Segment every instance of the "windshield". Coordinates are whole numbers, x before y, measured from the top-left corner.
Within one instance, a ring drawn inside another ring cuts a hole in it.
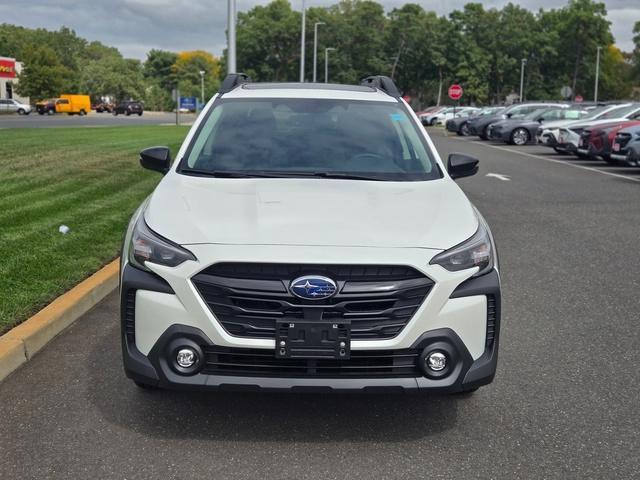
[[[616,108],[599,116],[600,120],[601,119],[622,118],[639,108],[636,104],[627,106]]]
[[[522,117],[525,120],[536,120],[541,117],[547,112],[550,110],[547,108],[541,108],[527,114]]]
[[[178,169],[179,173],[216,176],[297,177],[356,178],[376,180],[415,181],[441,178],[441,173],[420,131],[407,114],[401,103],[315,99],[222,99],[210,111],[195,135]]]

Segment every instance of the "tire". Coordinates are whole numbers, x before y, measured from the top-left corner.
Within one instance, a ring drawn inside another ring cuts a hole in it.
[[[514,145],[521,146],[529,143],[530,139],[530,135],[528,130],[524,128],[516,128],[510,135],[509,143]]]
[[[44,115],[45,112],[43,111],[38,110],[40,111],[36,112],[40,115]]]
[[[112,114],[114,115],[112,116],[117,116],[118,114],[119,113],[115,110],[113,110]]]
[[[131,114],[130,110],[129,112],[128,110],[126,113],[126,116],[130,116]]]
[[[80,116],[85,116],[86,114],[85,110],[83,109],[81,109],[79,113]]]
[[[460,127],[457,133],[458,133],[459,136],[469,136],[470,134],[470,132],[469,127],[467,122],[464,122]]]
[[[568,155],[568,152],[565,151],[557,148],[558,147],[553,147],[554,151],[559,154],[562,155]]]
[[[142,116],[143,114],[143,112],[139,112],[138,115],[138,116]]]
[[[437,118],[432,118],[429,123],[430,126],[435,126],[437,122]]]
[[[483,128],[482,132],[478,135],[481,140],[487,141],[488,139],[488,124],[487,126]]]
[[[47,114],[50,115],[54,115],[55,113],[55,111],[51,109],[49,109],[48,111],[47,109]]]
[[[17,113],[20,115],[25,115],[26,113],[27,112],[23,109],[21,108],[17,110]]]

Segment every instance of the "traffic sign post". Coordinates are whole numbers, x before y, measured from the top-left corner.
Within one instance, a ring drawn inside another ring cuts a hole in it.
[[[448,91],[448,95],[450,99],[458,101],[458,106],[459,104],[459,99],[462,97],[463,93],[463,88],[458,84],[454,84],[449,87]],[[454,104],[454,108],[453,115],[455,119],[456,110],[456,107]]]
[[[463,89],[460,85],[456,84],[449,86],[448,92],[448,96],[453,100],[458,100],[462,97],[463,93]]]

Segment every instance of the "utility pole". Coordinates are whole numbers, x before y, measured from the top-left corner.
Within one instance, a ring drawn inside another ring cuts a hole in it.
[[[335,51],[336,49],[337,48],[333,48],[329,47],[330,48],[325,48],[325,83],[328,83],[328,56],[330,51]]]
[[[204,92],[204,77],[205,71],[201,70],[199,73],[201,77],[201,98],[202,108],[204,108],[205,101]]]
[[[313,83],[317,83],[317,48],[318,26],[321,25],[325,25],[325,22],[316,22],[314,25],[314,33],[313,66]]]
[[[304,80],[305,66],[305,41],[306,29],[305,31],[306,23],[306,7],[305,0],[302,0],[302,14],[301,37],[301,42],[300,77],[300,82],[303,83],[305,79]]]
[[[602,47],[598,45],[597,49],[596,70],[595,78],[594,97],[594,103],[597,103],[598,99],[599,74],[600,64],[600,52]]]
[[[524,100],[523,93],[524,95],[524,69],[527,62],[527,59],[522,58],[521,63],[521,68],[520,89],[520,102],[522,103]]]
[[[236,58],[236,0],[228,0],[228,23],[227,27],[228,39],[228,48],[227,52],[228,68],[228,73],[237,73]]]

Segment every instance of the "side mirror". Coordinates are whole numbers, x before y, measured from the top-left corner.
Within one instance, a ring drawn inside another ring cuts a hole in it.
[[[506,116],[506,118],[510,118],[514,115],[511,113],[507,113]]]
[[[454,179],[475,175],[479,169],[478,164],[479,160],[471,156],[461,153],[451,153],[448,158],[447,170],[451,178]]]
[[[164,175],[169,171],[171,164],[171,156],[169,147],[157,146],[159,147],[152,147],[145,149],[140,152],[140,163],[142,167],[151,170],[160,172]]]
[[[544,122],[544,118],[543,117],[539,117],[537,120],[538,123],[542,123]]]

